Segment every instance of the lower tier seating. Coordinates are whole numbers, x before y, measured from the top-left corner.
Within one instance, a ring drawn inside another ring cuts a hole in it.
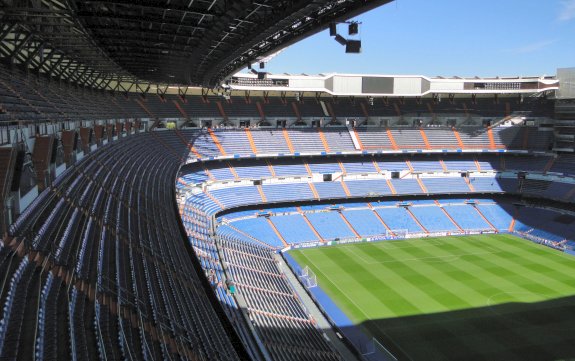
[[[267,223],[258,223],[238,221],[242,230],[238,232],[238,225],[222,226],[222,231],[217,238],[210,237],[207,230],[211,228],[211,217],[192,201],[198,197],[192,197],[184,204],[180,205],[183,220],[191,243],[202,261],[203,268],[227,314],[241,336],[244,332],[245,324],[249,319],[261,343],[272,360],[340,360],[340,356],[330,345],[316,327],[314,320],[298,297],[275,261],[275,248],[282,246],[282,240],[276,236],[272,241],[273,231]],[[247,311],[247,315],[243,315],[236,297],[241,297],[242,303]],[[271,247],[257,238],[262,238],[275,245]],[[250,344],[249,335],[242,338],[245,344]]]
[[[524,235],[531,235],[548,241],[562,243],[561,248],[571,249],[575,244],[575,216],[555,209],[544,209],[526,206],[520,206],[488,199],[436,199],[438,200],[400,201],[387,201],[367,203],[337,204],[318,205],[311,208],[300,207],[272,208],[264,211],[243,211],[218,217],[218,227],[217,234],[251,244],[258,243],[279,249],[286,246],[277,241],[281,238],[291,245],[302,243],[350,239],[392,237],[399,231],[418,234],[422,236],[437,233],[463,234],[469,232],[517,232]],[[309,222],[302,221],[305,217]]]

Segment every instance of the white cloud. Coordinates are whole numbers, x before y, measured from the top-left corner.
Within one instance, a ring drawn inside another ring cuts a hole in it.
[[[516,48],[509,49],[508,51],[510,52],[522,54],[528,53],[532,53],[540,50],[558,41],[555,39],[551,40],[545,40],[532,43]]]
[[[569,21],[575,18],[575,0],[563,0],[562,2],[561,0],[562,7],[559,14],[557,19],[560,21]]]

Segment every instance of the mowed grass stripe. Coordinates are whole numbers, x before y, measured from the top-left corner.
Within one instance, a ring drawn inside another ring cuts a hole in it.
[[[531,271],[535,271],[538,274],[546,275],[551,274],[553,279],[564,283],[568,285],[575,285],[573,281],[573,274],[575,267],[572,256],[557,251],[553,249],[530,243],[523,246],[524,240],[510,239],[508,235],[503,235],[504,239],[495,241],[504,252],[509,251],[506,255],[511,260],[515,260],[527,265]]]
[[[518,281],[519,274],[514,271],[515,265],[506,267],[498,262],[492,262],[502,252],[497,244],[488,243],[490,247],[498,249],[487,257],[479,256],[465,256],[466,265],[464,269],[476,275],[476,280],[489,280],[491,288],[495,288],[494,292],[491,296],[499,292],[511,292],[518,293],[533,292],[530,289],[523,287],[523,283]],[[462,248],[480,249],[484,243],[476,242],[476,236],[470,236],[466,242],[452,242],[444,246],[449,247],[458,253]],[[484,306],[485,304],[478,303],[476,306]],[[458,262],[454,262],[453,265],[458,265]]]
[[[477,250],[487,246],[495,250],[487,256],[476,256],[468,255],[460,262],[451,263],[456,266],[465,261],[465,269],[475,274],[476,280],[489,280],[490,285],[495,288],[500,290],[521,291],[527,291],[514,282],[509,279],[514,273],[498,264],[490,261],[494,257],[502,251],[495,245],[491,243],[485,244],[476,241],[476,236],[471,236],[463,240],[456,240],[445,244],[441,247],[449,248],[455,252],[459,252],[463,249],[473,249]]]
[[[465,289],[472,290],[472,295],[475,296],[474,301],[470,301],[471,304],[476,305],[478,299],[485,298],[485,299],[501,289],[497,286],[498,282],[487,282],[485,277],[478,277],[477,272],[468,272],[471,266],[466,259],[462,257],[450,262],[444,262],[435,267],[444,275],[443,277],[446,281],[453,280],[453,283],[459,287],[461,292],[465,292]],[[461,248],[460,248],[448,243],[446,243],[439,245],[435,245],[433,246],[444,250],[447,249],[455,254],[460,254]]]
[[[437,252],[431,252],[431,247],[413,248],[401,247],[393,250],[403,259],[418,257],[427,261],[417,262],[409,262],[393,264],[393,269],[400,274],[403,274],[406,281],[412,283],[417,282],[417,286],[429,296],[444,306],[443,310],[434,309],[427,303],[423,309],[428,313],[470,308],[478,299],[485,299],[485,297],[463,283],[450,277],[440,270],[447,262],[437,262],[427,263],[431,260],[437,259],[437,255],[445,254],[444,249],[434,246]],[[433,326],[437,333],[441,333],[450,343],[449,350],[453,353],[456,348],[463,352],[479,342],[485,345],[498,343],[497,338],[482,334],[481,330],[469,325],[465,327],[455,327],[452,319],[446,319],[447,324],[443,327],[435,321]],[[407,325],[402,322],[393,323],[390,321],[386,326],[386,333],[382,336],[393,340],[403,333],[401,329]],[[410,344],[423,345],[428,341],[428,333],[417,334],[408,329]],[[378,248],[374,243],[359,248],[359,252],[363,252],[363,257],[375,258]],[[379,332],[378,327],[374,327],[369,331],[377,337]],[[398,283],[397,288],[403,290],[405,283]],[[439,353],[438,358],[446,357],[444,353]],[[418,304],[424,301],[419,299]]]
[[[487,298],[499,289],[466,271],[468,263],[460,258],[450,262],[419,262],[418,267],[424,274],[428,275],[429,283],[431,286],[445,285],[438,289],[432,289],[429,285],[424,285],[425,289],[435,293],[444,289],[449,288],[449,292],[457,294],[464,302],[457,304],[452,304],[451,310],[455,309],[466,308],[477,305],[477,300]],[[425,250],[420,249],[416,252],[409,250],[418,256],[428,260],[436,254],[431,248],[425,248]],[[433,243],[432,247],[439,251],[445,252],[444,246]],[[440,292],[437,296],[441,297]]]
[[[409,259],[416,257],[422,258],[423,262],[408,262],[402,265],[395,265],[397,270],[400,266],[415,268],[411,265],[417,265],[421,272],[429,275],[426,283],[433,285],[435,289],[431,289],[422,285],[429,292],[437,292],[436,290],[446,290],[438,285],[444,284],[452,291],[445,291],[452,295],[455,289],[459,298],[467,295],[465,304],[451,303],[451,310],[467,308],[471,306],[484,306],[486,299],[495,294],[503,292],[500,288],[491,287],[483,281],[484,293],[479,293],[473,286],[477,287],[477,284],[471,285],[447,275],[444,269],[451,265],[462,264],[455,274],[465,273],[469,262],[465,261],[463,256],[457,258],[451,262],[432,262],[435,256],[445,254],[445,245],[450,243],[426,242],[426,247],[399,247],[393,250],[401,254],[400,258]],[[433,325],[437,331],[441,330],[450,340],[452,350],[457,339],[463,346],[459,345],[458,349],[478,347],[487,347],[491,349],[500,349],[504,347],[500,344],[501,336],[488,333],[482,334],[481,330],[468,323],[462,328],[458,320],[446,319],[444,327],[440,324]],[[411,331],[409,343],[424,344],[428,336],[427,332],[416,338]],[[469,254],[470,252],[453,246],[449,251],[453,254]],[[390,338],[394,338],[399,330],[388,329],[387,332]],[[364,252],[374,248],[374,244],[361,247]],[[398,322],[399,327],[414,327],[414,324],[402,324]],[[522,335],[516,334],[514,339],[520,339]],[[442,293],[438,292],[435,297],[441,298]],[[471,279],[471,275],[467,274],[466,279]],[[434,310],[425,309],[428,313]],[[435,248],[436,252],[428,252]],[[465,335],[464,339],[457,337]]]
[[[361,319],[375,337],[391,341],[390,345],[408,351],[410,356],[417,360],[480,359],[498,360],[557,359],[575,357],[575,308],[573,298],[561,298],[575,295],[575,261],[572,257],[509,235],[486,235],[465,237],[446,237],[435,239],[409,240],[338,246],[292,252],[295,258],[316,272],[319,284],[346,313],[350,308],[357,317],[350,317],[358,323]],[[437,311],[444,307],[446,312]]]
[[[442,286],[446,282],[437,279],[443,274],[437,268],[425,262],[405,262],[388,265],[389,268],[400,277],[399,284],[403,284],[402,279],[416,287],[428,297],[434,300],[436,304],[441,305],[440,309],[431,304],[426,304],[425,312],[439,312],[446,311],[458,308],[468,308],[473,304],[463,299],[460,294],[455,294],[452,290]],[[398,249],[393,251],[400,256],[399,258],[416,258],[421,257],[427,259],[435,259],[436,253],[423,252],[422,250],[415,252],[411,248],[408,253],[403,249]],[[372,257],[371,254],[376,254],[376,246],[369,244],[364,247],[357,249],[368,257]],[[402,286],[401,291],[405,290]],[[421,298],[421,302],[425,301]]]
[[[394,312],[387,312],[382,314],[374,307],[363,308],[363,321],[370,319],[394,318],[403,314],[420,314],[423,312],[418,309],[416,313],[409,307],[413,304],[409,301],[416,299],[421,303],[426,294],[418,292],[416,287],[410,287],[408,279],[400,277],[389,277],[396,272],[387,265],[370,265],[369,268],[360,263],[355,260],[361,259],[365,259],[366,254],[360,255],[354,251],[354,257],[354,261],[349,263],[347,262],[342,263],[345,270],[360,270],[362,277],[372,286],[369,290],[370,294],[385,303],[388,307],[393,308]],[[400,349],[387,332],[386,328],[382,327],[379,322],[368,323],[367,328],[377,339],[386,340],[399,349]],[[337,250],[330,251],[335,259],[341,259],[341,257],[346,257],[346,252],[341,250],[345,248],[336,248]],[[370,297],[364,294],[360,297],[356,296],[360,293],[354,292],[356,304],[364,304]],[[386,282],[394,286],[391,288],[385,287],[384,282],[379,281],[382,274],[386,275]],[[394,292],[398,284],[402,285],[402,293]],[[382,252],[379,249],[374,252]],[[405,289],[409,289],[406,295]],[[450,335],[453,338],[457,335]],[[426,341],[421,339],[420,342]]]
[[[359,288],[350,288],[346,287],[343,289],[353,290],[353,295],[351,296],[347,293],[343,294],[342,287],[338,286],[339,280],[343,279],[347,287],[348,272],[338,273],[337,284],[328,273],[320,270],[316,274],[319,280],[327,281],[324,285],[330,285],[326,287],[322,286],[327,293],[339,293],[346,299],[343,303],[341,299],[333,299],[336,303],[343,311],[350,310],[347,314],[356,324],[361,324],[376,317],[368,311],[377,310],[387,315],[395,315],[388,306],[388,302],[384,302],[383,296],[389,296],[398,301],[404,309],[412,310],[416,308],[408,300],[403,298],[392,288],[379,281],[379,279],[370,279],[367,275],[363,267],[352,268],[351,264],[361,265],[355,261],[350,261],[351,258],[358,259],[358,255],[343,247],[333,247],[329,248],[319,248],[318,252],[314,252],[314,260],[328,269],[337,268],[347,270],[355,270],[351,273],[356,274],[358,270],[362,270],[362,281],[358,282]],[[394,340],[390,338],[385,329],[378,323],[363,326],[373,335],[379,340],[384,340],[388,345],[392,345],[399,351],[405,354],[399,345],[395,344]],[[313,271],[313,268],[309,259],[302,253],[303,258]],[[377,281],[379,287],[374,287],[374,281]],[[418,308],[416,313],[422,313]]]
[[[538,293],[550,296],[553,296],[567,292],[575,292],[575,288],[572,281],[570,282],[562,280],[560,276],[564,273],[559,270],[554,270],[553,275],[534,271],[532,267],[533,264],[554,264],[555,257],[549,257],[549,254],[544,257],[525,252],[518,242],[508,243],[501,240],[494,240],[494,244],[502,250],[506,248],[513,250],[508,252],[504,251],[496,253],[487,261],[506,269],[513,270],[512,280],[520,284],[534,293]],[[571,273],[575,271],[575,267],[571,267]],[[554,256],[560,255],[558,252]],[[549,268],[548,271],[553,271]]]
[[[370,298],[375,298],[380,303],[384,302],[389,311],[384,313],[374,308],[368,308],[366,315],[370,318],[374,318],[395,317],[402,314],[419,314],[423,311],[416,306],[411,302],[418,297],[425,297],[424,293],[420,291],[417,287],[409,283],[392,269],[383,264],[377,265],[366,265],[362,262],[357,262],[355,258],[348,256],[346,252],[336,247],[334,252],[340,260],[346,259],[346,269],[361,273],[362,283],[369,294]],[[396,291],[391,285],[397,284],[398,281],[405,282],[404,287],[401,293]],[[361,302],[365,304],[365,295],[363,295]],[[428,299],[427,302],[433,302]]]
[[[430,261],[439,261],[453,259],[470,254],[489,254],[491,251],[487,249],[483,249],[479,251],[462,250],[461,253],[455,254],[448,250],[444,250],[436,248],[437,244],[442,242],[433,238],[425,241],[418,241],[415,245],[413,240],[395,241],[390,241],[371,243],[369,245],[376,247],[387,254],[394,255],[396,252],[403,251],[407,252],[405,258],[403,257],[394,256],[389,259],[382,258],[382,259],[370,261],[371,260],[365,260],[367,263],[403,262],[416,262],[429,258]],[[417,252],[421,250],[425,251],[426,249],[435,250],[436,254],[429,257],[417,256]],[[338,247],[352,250],[367,246],[367,244],[357,244],[353,245],[336,246]],[[398,244],[405,241],[409,246],[398,246]]]
[[[373,309],[378,309],[383,312],[392,313],[388,306],[371,294],[370,285],[365,286],[364,277],[358,277],[352,274],[345,272],[336,272],[335,270],[346,266],[349,257],[345,256],[342,260],[338,257],[334,256],[333,249],[327,252],[323,252],[329,249],[316,249],[320,252],[314,252],[313,261],[308,258],[309,254],[296,252],[293,255],[300,264],[309,266],[316,275],[322,288],[334,301],[354,322],[358,323],[370,318],[370,315],[366,314],[366,310]],[[362,294],[361,298],[354,297],[357,293]],[[395,292],[390,289],[389,292]]]
[[[338,284],[339,283],[343,283],[341,277],[345,277],[345,273],[339,277],[337,283],[333,281],[323,273],[318,254],[314,255],[314,262],[311,262],[306,255],[306,253],[295,251],[297,252],[292,252],[292,255],[300,265],[309,267],[315,274],[322,288],[354,322],[358,317],[354,315],[364,315],[362,308],[357,306],[348,295],[348,293],[342,290]],[[352,281],[356,283],[355,288],[353,286],[346,289],[354,289],[362,287],[359,283],[354,280]]]
[[[530,277],[534,277],[534,280],[543,283],[552,288],[565,288],[573,290],[575,285],[573,281],[573,273],[575,270],[572,263],[568,268],[560,263],[555,262],[556,257],[549,257],[549,255],[534,255],[528,252],[524,252],[520,249],[514,252],[520,256],[512,259],[509,253],[500,253],[501,257],[509,256],[509,261],[518,264],[519,268],[530,272]],[[561,253],[554,251],[558,257]]]
[[[533,265],[535,266],[544,268],[551,262],[554,266],[552,269],[553,271],[558,270],[569,273],[574,269],[572,256],[566,254],[537,244],[520,239],[511,235],[503,234],[493,239],[479,239],[478,241],[487,245],[496,245],[501,251],[510,252],[512,253],[508,255],[510,259],[515,259],[534,260],[545,261]]]
[[[444,262],[434,262],[440,267],[446,264],[463,264],[463,269],[472,270],[477,274],[483,276],[475,278],[479,280],[483,278],[490,279],[490,283],[495,289],[493,295],[500,292],[509,292],[521,294],[528,293],[535,295],[543,293],[549,293],[550,289],[541,285],[529,285],[530,279],[526,278],[520,273],[514,271],[515,266],[508,262],[506,268],[497,262],[489,261],[497,252],[493,252],[487,255],[480,250],[486,245],[478,244],[475,237],[463,238],[457,237],[450,242],[446,240],[437,247],[437,243],[426,240],[420,240],[415,242],[425,243],[426,247],[419,249],[416,247],[396,247],[392,252],[402,254],[396,259],[407,259],[412,260],[421,257],[422,261],[418,262],[411,261],[407,262],[393,262],[393,266],[396,271],[403,269],[407,269],[407,277],[411,274],[408,272],[413,270],[414,264],[424,264],[428,261],[433,260],[434,255],[427,255],[422,253],[422,249],[430,249],[434,247],[441,249],[441,254],[445,253],[445,248],[449,247],[450,252],[457,255],[466,255],[457,257]],[[471,304],[474,306],[485,306],[487,300],[479,298]],[[371,246],[368,244],[362,244],[358,249],[360,250]],[[384,258],[382,260],[389,264],[391,254]],[[410,252],[415,252],[418,254],[406,254],[404,253],[408,248]],[[431,285],[436,285],[442,281],[438,279]],[[427,309],[426,312],[434,312],[437,310]],[[466,262],[467,258],[472,262]],[[528,286],[524,287],[527,282]],[[376,266],[372,264],[369,266]]]
[[[385,283],[402,284],[402,288],[397,288],[401,299],[390,299],[387,294],[382,296],[389,302],[393,302],[390,306],[395,313],[390,315],[373,314],[374,317],[402,316],[411,314],[413,313],[404,313],[403,300],[407,299],[410,300],[417,299],[419,304],[425,304],[425,309],[420,309],[419,312],[423,311],[428,312],[442,312],[450,309],[450,305],[455,302],[462,300],[437,284],[434,284],[432,280],[426,277],[414,267],[410,267],[411,262],[402,263],[399,262],[395,263],[388,263],[374,264],[369,266],[368,271],[377,279],[383,277]],[[355,250],[361,252],[363,257],[376,260],[381,251],[369,244]],[[424,285],[434,285],[440,288],[444,297],[438,298],[434,297],[424,289]],[[403,254],[399,253],[400,257]]]
[[[504,341],[511,336],[515,341],[524,344],[532,341],[525,337],[524,330],[520,329],[524,325],[516,325],[520,328],[513,328],[503,324],[499,325],[493,324],[491,328],[487,329],[477,326],[481,324],[474,319],[462,324],[450,319],[448,324],[435,326],[439,328],[443,326],[449,328],[457,327],[453,332],[464,339],[464,343],[472,350],[476,352],[481,352],[486,349],[503,351],[506,347]],[[475,298],[475,306],[484,307],[482,300],[489,299],[494,295],[499,294],[503,294],[507,291],[503,285],[507,282],[499,276],[496,282],[490,275],[481,276],[476,272],[472,282],[466,281],[467,288],[474,288],[477,292],[481,292],[483,296]],[[461,261],[453,262],[446,262],[440,266],[446,271],[449,269],[456,269],[458,274],[474,266],[469,262],[462,259]],[[466,242],[446,242],[438,247],[451,249],[456,254],[460,252],[462,247],[467,248],[469,243],[466,239]],[[483,281],[483,279],[491,279],[490,285]],[[473,315],[473,318],[481,318],[482,312],[478,315]],[[499,330],[505,330],[503,337]],[[511,355],[507,355],[510,359],[515,358]],[[469,241],[473,242],[475,241],[472,237]],[[494,285],[500,285],[495,288]]]
[[[452,246],[460,249],[469,247],[478,249],[487,243],[490,247],[499,249],[499,252],[495,252],[488,257],[476,256],[465,256],[472,261],[472,265],[479,273],[482,269],[492,274],[492,279],[499,284],[503,292],[526,293],[530,293],[534,296],[539,295],[553,296],[555,293],[554,288],[546,286],[549,282],[557,287],[558,282],[544,275],[540,275],[528,268],[526,264],[533,263],[533,260],[526,259],[518,256],[519,250],[514,246],[512,252],[507,252],[502,249],[500,242],[495,241],[490,243],[478,242],[467,242],[464,244],[455,241]],[[470,236],[469,240],[477,240],[478,236]]]

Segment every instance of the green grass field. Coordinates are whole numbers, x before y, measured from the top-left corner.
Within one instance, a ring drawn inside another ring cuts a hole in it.
[[[290,251],[301,266],[309,266],[317,276],[318,284],[355,323],[365,328],[400,359],[426,360],[575,360],[575,258],[543,246],[509,235],[484,235],[480,236],[449,237],[353,244]]]

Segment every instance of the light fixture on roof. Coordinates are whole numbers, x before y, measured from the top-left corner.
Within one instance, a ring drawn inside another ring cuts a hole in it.
[[[338,43],[342,45],[346,45],[347,44],[347,40],[340,35],[338,34],[336,34],[335,39]]]
[[[361,41],[359,40],[348,40],[346,44],[346,53],[361,53]]]
[[[341,45],[346,46],[346,53],[360,53],[362,44],[361,45],[361,40],[353,39],[347,39],[337,33],[337,24],[333,21],[329,26],[329,30],[330,36],[333,36],[336,41]],[[357,36],[359,33],[359,22],[355,21],[345,22],[348,26],[348,34],[351,36]]]
[[[351,35],[358,35],[359,31],[359,23],[354,21],[353,21],[349,23],[348,30],[348,34]]]

